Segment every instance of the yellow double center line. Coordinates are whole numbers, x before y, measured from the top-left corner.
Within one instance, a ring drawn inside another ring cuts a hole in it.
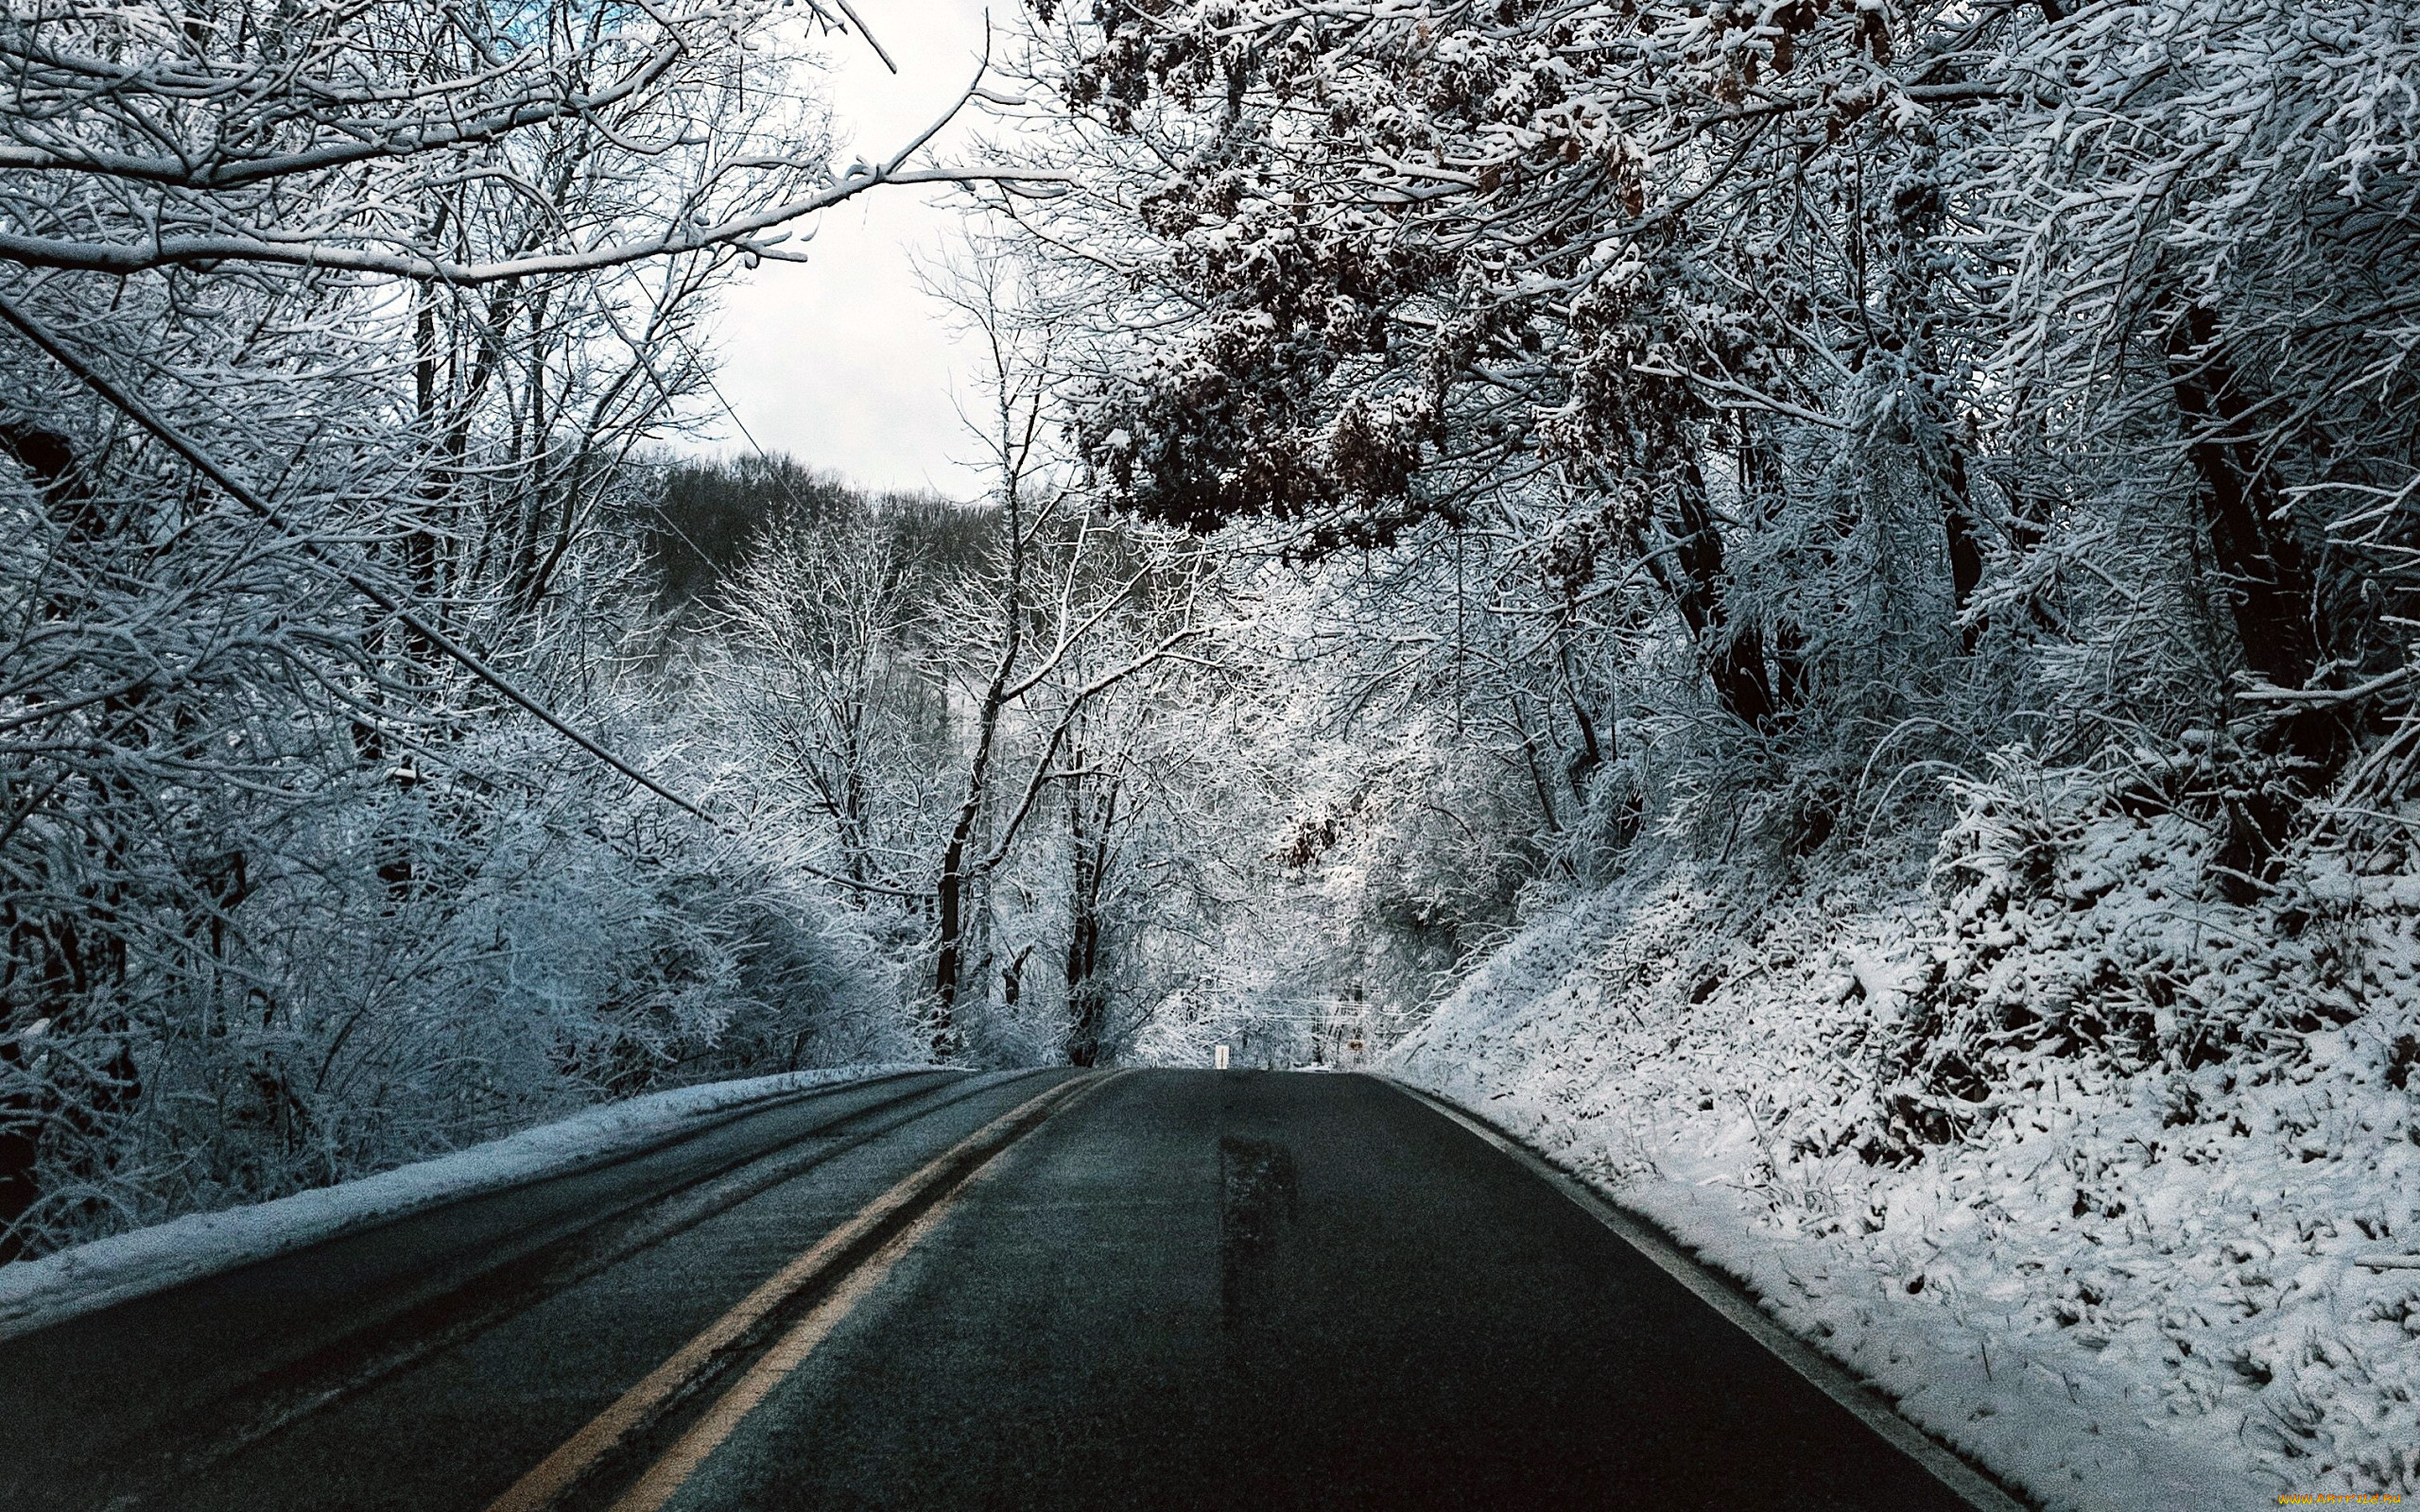
[[[795,1324],[614,1503],[611,1512],[657,1512],[783,1379],[794,1372],[840,1322],[951,1210],[958,1190],[991,1158],[1077,1095],[1115,1078],[1114,1074],[1063,1081],[1002,1115],[896,1185],[788,1263],[648,1374],[491,1503],[486,1512],[539,1512],[551,1506],[614,1450],[651,1424],[700,1379],[734,1355],[783,1305],[838,1277],[827,1295]],[[854,1258],[887,1228],[912,1213],[914,1219],[857,1263]]]

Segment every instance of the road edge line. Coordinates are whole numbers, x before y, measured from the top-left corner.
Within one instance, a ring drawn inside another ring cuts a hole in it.
[[[2031,1504],[1899,1412],[1850,1369],[1786,1329],[1749,1299],[1740,1288],[1690,1254],[1680,1242],[1643,1218],[1624,1209],[1507,1133],[1447,1100],[1390,1075],[1366,1074],[1482,1139],[1542,1178],[1781,1360],[1795,1372],[1904,1452],[1978,1512],[2034,1512]]]
[[[776,1272],[641,1379],[486,1506],[485,1512],[539,1512],[555,1505],[599,1463],[681,1397],[729,1350],[739,1347],[772,1314],[798,1296],[827,1280],[843,1287],[851,1275],[866,1268],[904,1233],[879,1244],[870,1255],[860,1253],[886,1227],[926,1203],[944,1203],[949,1193],[1076,1094],[1115,1078],[1080,1074],[1054,1085],[982,1126],[881,1194]],[[924,1231],[912,1218],[908,1233]]]

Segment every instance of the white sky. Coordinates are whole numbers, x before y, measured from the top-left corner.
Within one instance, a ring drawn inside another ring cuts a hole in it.
[[[964,499],[982,492],[982,476],[958,460],[974,455],[951,402],[966,382],[942,309],[918,288],[909,256],[937,256],[959,215],[945,206],[946,189],[884,188],[823,214],[804,264],[767,263],[725,293],[714,334],[720,390],[757,444],[873,489],[932,490]],[[893,77],[856,36],[826,38],[838,163],[889,156],[939,115],[972,78],[983,40],[984,0],[852,0],[900,68]],[[749,443],[726,419],[701,443],[713,450],[745,450]],[[980,121],[971,110],[951,133]]]

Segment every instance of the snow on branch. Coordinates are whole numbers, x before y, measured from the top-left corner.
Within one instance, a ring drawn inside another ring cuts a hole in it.
[[[30,267],[128,275],[159,268],[260,266],[471,284],[596,272],[653,258],[703,251],[785,257],[783,228],[879,185],[994,182],[1050,177],[979,166],[908,165],[972,99],[994,100],[977,77],[932,125],[879,162],[833,170],[822,115],[800,92],[804,27],[769,3],[634,6],[619,0],[562,0],[482,9],[410,0],[268,18],[245,6],[205,22],[146,0],[32,10],[0,19],[0,84],[13,102],[0,127],[0,256]]]

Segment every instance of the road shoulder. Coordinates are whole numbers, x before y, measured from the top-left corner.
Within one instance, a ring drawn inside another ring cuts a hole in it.
[[[1736,1280],[1705,1265],[1662,1229],[1623,1209],[1483,1118],[1415,1086],[1381,1074],[1379,1080],[1482,1139],[1543,1179],[1788,1365],[1793,1371],[1864,1422],[1979,1512],[2028,1512],[2030,1504],[1894,1410],[1889,1401],[1855,1374],[1776,1323]]]

